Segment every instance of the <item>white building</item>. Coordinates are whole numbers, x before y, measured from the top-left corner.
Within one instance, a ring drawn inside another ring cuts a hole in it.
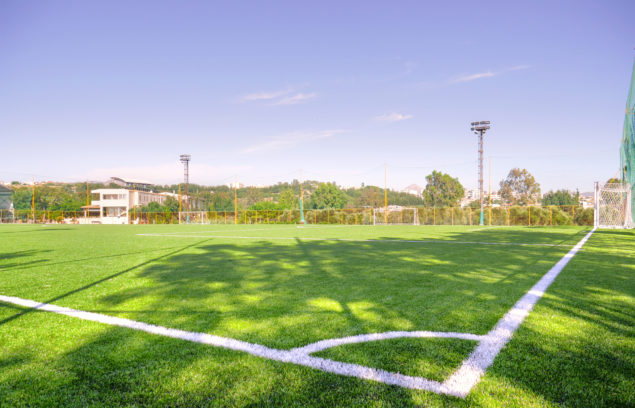
[[[128,224],[131,222],[135,223],[136,219],[131,221],[132,215],[132,208],[140,206],[144,206],[152,202],[163,204],[168,197],[173,197],[178,200],[178,194],[162,192],[163,193],[157,193],[145,191],[122,189],[98,189],[90,191],[95,197],[92,201],[92,205],[99,207],[100,220],[102,224]],[[96,194],[99,196],[97,200]]]
[[[423,188],[420,186],[416,184],[412,184],[404,188],[399,192],[406,193],[419,197],[422,197]]]

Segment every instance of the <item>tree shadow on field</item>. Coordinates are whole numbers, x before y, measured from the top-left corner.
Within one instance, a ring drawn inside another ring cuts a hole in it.
[[[41,303],[53,303],[59,300],[80,292],[82,292],[93,287],[117,277],[157,261],[174,255],[189,248],[200,244],[206,240],[203,240],[177,249],[166,254],[164,254],[137,264],[125,269],[101,278],[76,289],[67,292],[44,301]],[[24,315],[38,310],[38,306],[34,308],[24,309],[23,311],[12,316],[0,320],[0,325],[2,325],[19,318]],[[46,260],[42,260],[44,263]]]
[[[633,246],[635,235],[632,231],[597,231],[582,251],[573,258],[523,325],[489,371],[490,375],[504,377],[516,386],[534,392],[554,404],[565,406],[586,407],[600,407],[635,406],[634,382],[635,374],[635,351],[632,340],[635,336],[635,307],[633,301],[635,290],[635,252]]]
[[[41,227],[43,226],[36,227],[34,226],[30,228],[17,231],[10,231],[5,229],[1,230],[0,231],[0,236],[7,234],[27,233],[40,232],[58,231],[65,230],[73,230],[73,228],[63,227]]]
[[[0,273],[9,269],[16,267],[27,267],[31,266],[35,267],[39,266],[44,262],[48,262],[48,259],[38,259],[29,261],[21,262],[18,260],[21,258],[26,258],[33,257],[39,254],[44,253],[51,252],[51,250],[39,249],[29,249],[31,250],[26,250],[11,252],[4,252],[0,253]],[[12,261],[12,263],[8,263],[7,261]]]
[[[326,373],[304,367],[271,361],[224,349],[117,328],[96,325],[61,316],[38,320],[35,313],[24,317],[26,323],[38,327],[33,342],[51,342],[56,349],[66,339],[72,346],[61,357],[41,362],[41,369],[13,370],[24,363],[13,358],[3,385],[6,405],[59,406],[271,406],[491,406],[491,400],[482,400],[483,394],[498,400],[500,406],[519,404],[512,395],[506,405],[504,385],[508,383],[538,397],[528,403],[539,404],[543,399],[551,403],[574,406],[628,406],[628,389],[622,388],[634,379],[632,359],[618,344],[602,344],[604,337],[633,335],[622,326],[633,325],[628,301],[605,302],[598,297],[607,294],[622,299],[633,292],[629,272],[613,270],[615,265],[629,262],[631,254],[603,259],[582,250],[557,280],[534,311],[546,316],[558,314],[598,327],[596,337],[575,336],[574,341],[533,324],[524,324],[489,370],[483,383],[465,400]],[[138,320],[187,330],[208,332],[286,349],[326,338],[392,330],[430,330],[487,333],[499,318],[570,249],[566,247],[431,244],[396,242],[335,242],[299,240],[288,243],[254,240],[230,244],[227,239],[209,239],[136,266],[138,279],[130,279],[116,291],[108,294],[88,292],[104,305],[96,312],[138,314]],[[536,231],[529,235],[511,229],[451,234],[450,241],[559,243],[574,246],[585,232]],[[123,271],[63,295],[89,289],[116,276],[128,279]],[[69,330],[59,330],[50,321],[68,319]],[[2,330],[19,327],[15,321]],[[595,273],[602,264],[606,274]]]
[[[451,241],[566,244],[578,242],[581,231],[532,231],[528,238],[527,232],[514,230],[486,230],[477,232],[447,234],[450,243],[424,243],[399,241],[397,237],[386,237],[376,241],[316,241],[299,239],[287,242],[258,240],[228,244],[226,239],[211,239],[206,243],[147,266],[138,274],[153,285],[131,286],[100,298],[104,310],[134,310],[128,306],[138,301],[145,304],[153,298],[152,306],[139,310],[139,317],[150,323],[223,335],[285,349],[301,346],[321,339],[392,330],[422,330],[467,332],[481,334],[488,332],[502,315],[566,253],[567,247],[451,244]],[[166,310],[182,310],[181,316],[168,320]],[[147,311],[158,311],[154,316]]]

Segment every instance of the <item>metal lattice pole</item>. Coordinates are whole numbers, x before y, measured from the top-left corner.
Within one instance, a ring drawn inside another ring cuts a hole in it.
[[[490,127],[490,121],[482,121],[478,122],[471,122],[471,129],[474,133],[478,135],[479,139],[478,144],[478,152],[479,156],[478,161],[479,192],[480,212],[480,220],[479,225],[484,225],[483,200],[483,150],[483,137],[485,133]]]
[[[185,207],[187,211],[189,208],[189,198],[188,194],[189,182],[189,162],[191,158],[191,156],[187,154],[182,154],[180,157],[180,161],[183,163],[184,167],[184,194],[186,199],[185,202]]]

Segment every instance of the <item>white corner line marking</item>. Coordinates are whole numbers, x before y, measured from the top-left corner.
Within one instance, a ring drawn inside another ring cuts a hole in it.
[[[557,263],[501,318],[493,329],[487,335],[478,335],[466,333],[418,331],[410,332],[392,332],[368,334],[319,341],[306,346],[289,350],[274,349],[261,345],[205,333],[192,332],[144,323],[127,319],[73,309],[16,297],[0,295],[0,301],[35,309],[115,326],[123,327],[158,335],[245,352],[252,355],[277,361],[296,364],[336,374],[355,377],[413,389],[425,390],[465,398],[477,383],[519,326],[571,258],[575,255],[594,232],[595,227]],[[478,346],[454,373],[442,383],[421,377],[409,376],[364,366],[311,356],[309,354],[340,345],[397,338],[401,337],[440,338],[455,338],[480,342]]]
[[[501,350],[512,337],[514,333],[565,266],[582,247],[595,231],[594,227],[530,289],[497,323],[493,329],[487,334],[485,338],[462,364],[460,368],[451,375],[443,384],[453,395],[464,398],[468,395],[470,391],[479,381]]]

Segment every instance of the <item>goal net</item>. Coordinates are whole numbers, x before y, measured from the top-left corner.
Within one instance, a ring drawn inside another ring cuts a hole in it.
[[[633,191],[629,183],[608,183],[601,185],[596,182],[595,187],[595,201],[594,224],[596,228],[633,228],[632,203],[632,197]]]
[[[387,211],[385,207],[373,209],[373,225],[419,225],[418,213],[417,208],[411,208],[396,206],[388,206]]]
[[[210,219],[209,221],[208,213],[204,211],[188,211],[184,212],[179,212],[179,224],[210,224]]]

